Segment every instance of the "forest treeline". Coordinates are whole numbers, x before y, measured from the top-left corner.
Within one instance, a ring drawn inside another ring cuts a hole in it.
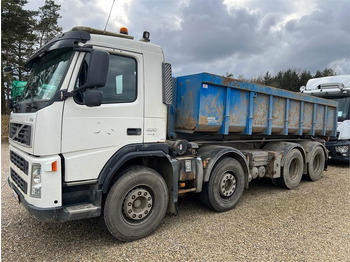
[[[337,75],[333,69],[329,68],[325,68],[324,70],[317,70],[314,75],[309,71],[304,70],[304,71],[293,69],[281,70],[276,74],[272,74],[268,71],[263,75],[256,78],[247,79],[242,76],[237,77],[238,79],[247,81],[258,84],[265,85],[296,92],[299,92],[301,86],[305,86],[308,80],[312,78],[316,78],[320,77]],[[230,73],[226,73],[226,77],[234,77],[234,75]]]

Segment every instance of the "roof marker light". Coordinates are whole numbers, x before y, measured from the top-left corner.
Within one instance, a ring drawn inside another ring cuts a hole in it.
[[[123,34],[128,35],[128,29],[125,27],[121,27],[120,30],[120,34]]]

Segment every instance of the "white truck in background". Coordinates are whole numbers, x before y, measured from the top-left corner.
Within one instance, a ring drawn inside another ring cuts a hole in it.
[[[302,86],[300,90],[303,93],[323,98],[335,100],[339,103],[338,108],[338,120],[336,137],[330,137],[330,140],[326,144],[326,146],[329,151],[329,159],[350,163],[350,90],[350,75],[337,75],[335,76],[330,76],[310,79],[307,83],[306,87]]]

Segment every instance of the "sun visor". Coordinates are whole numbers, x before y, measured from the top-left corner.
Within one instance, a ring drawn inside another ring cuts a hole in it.
[[[81,43],[85,43],[89,40],[91,39],[90,34],[90,33],[83,31],[69,31],[59,36],[54,38],[49,42],[37,51],[28,61],[25,65],[26,68],[31,68],[38,58],[40,58],[48,52],[56,49],[71,48],[75,47],[77,44]]]

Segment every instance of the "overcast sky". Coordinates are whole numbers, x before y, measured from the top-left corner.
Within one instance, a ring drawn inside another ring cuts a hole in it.
[[[342,0],[212,0],[116,0],[107,29],[111,31],[119,31],[119,26],[125,26],[129,28],[129,34],[138,39],[142,37],[142,33],[145,29],[151,33],[151,42],[162,46],[165,54],[166,61],[172,63],[173,70],[175,75],[191,74],[205,71],[222,75],[232,73],[235,77],[242,76],[246,78],[258,77],[268,71],[274,74],[279,71],[290,68],[300,70],[308,70],[314,73],[318,69],[322,70],[327,67],[331,67],[339,74],[350,74],[350,0]],[[55,0],[61,7],[59,24],[65,32],[75,26],[80,25],[103,29],[105,25],[113,0]],[[28,0],[27,9],[36,10],[44,4],[44,0]]]

